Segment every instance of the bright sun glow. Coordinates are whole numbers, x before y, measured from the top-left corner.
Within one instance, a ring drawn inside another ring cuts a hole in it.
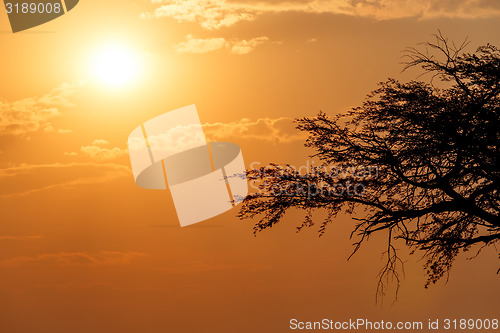
[[[92,73],[103,83],[112,87],[119,87],[130,83],[138,76],[139,64],[138,59],[136,54],[125,47],[118,45],[110,45],[98,52],[93,59],[92,64]]]

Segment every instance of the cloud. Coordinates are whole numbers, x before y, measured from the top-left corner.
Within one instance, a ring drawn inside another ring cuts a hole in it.
[[[38,265],[48,266],[52,265],[63,266],[103,265],[122,265],[131,264],[134,259],[148,255],[145,253],[133,252],[105,251],[101,251],[96,253],[78,252],[57,253],[55,254],[50,253],[33,256],[24,256],[16,257],[0,261],[0,265],[5,266],[15,266]]]
[[[3,240],[11,240],[15,241],[30,240],[39,239],[43,238],[43,235],[35,235],[31,236],[0,236],[0,241]]]
[[[97,139],[92,142],[92,145],[98,146],[109,145],[109,142],[107,140],[101,139]]]
[[[59,134],[69,134],[73,133],[73,131],[68,129],[58,129],[57,132]]]
[[[259,37],[253,39],[249,41],[243,40],[235,42],[231,48],[232,53],[242,55],[247,54],[254,50],[257,46],[264,43],[268,41],[270,39],[267,37]]]
[[[75,94],[77,85],[63,84],[42,97],[34,97],[12,102],[7,102],[0,99],[0,135],[23,135],[39,131],[50,132],[56,131],[52,125],[51,120],[62,115],[65,108],[73,107],[74,105],[70,100]],[[63,130],[59,129],[57,132],[63,134],[68,133],[68,130]]]
[[[128,154],[128,150],[117,147],[109,148],[103,146],[110,145],[108,141],[101,139],[95,139],[91,145],[83,146],[80,149],[80,153],[74,152],[67,152],[63,154],[66,156],[70,156],[74,157],[79,156],[84,156],[89,158],[95,160],[101,161],[114,159]]]
[[[58,163],[50,164],[32,165],[26,164],[0,169],[0,198],[7,198],[12,197],[25,196],[44,191],[55,189],[72,189],[82,185],[104,183],[123,177],[131,177],[131,170],[129,166],[112,163],[70,163],[66,164]],[[54,176],[54,170],[57,170],[57,177]],[[3,186],[6,184],[12,184],[9,186]],[[32,186],[37,183],[37,187]],[[16,193],[11,191],[16,189]]]
[[[127,177],[132,178],[132,171],[128,165],[102,162],[106,160],[127,154],[127,149],[103,147],[109,145],[108,141],[101,139],[93,140],[92,145],[81,147],[80,152],[65,153],[69,156],[87,156],[96,161],[76,163],[28,164],[22,164],[0,169],[0,199],[15,197],[26,196],[50,190],[65,190],[78,188],[84,185],[106,183],[116,179]],[[306,134],[296,130],[291,118],[284,117],[280,118],[261,118],[254,121],[243,119],[237,122],[219,123],[207,123],[203,125],[203,132],[209,141],[254,140],[279,144],[305,140]],[[166,151],[168,155],[174,152],[185,150],[185,147],[192,147],[205,144],[204,140],[200,141],[198,136],[192,135],[199,127],[193,128],[180,126],[173,128],[167,133],[148,137],[150,145],[157,151]],[[135,145],[142,147],[143,143],[137,137],[129,142],[130,150],[136,149]],[[136,138],[140,142],[134,142]]]
[[[170,129],[165,133],[157,135],[149,135],[148,138],[149,143],[152,150],[161,156],[169,156],[179,152],[185,151],[191,148],[206,144],[205,138],[201,135],[201,129],[199,124],[194,124],[186,126],[179,125]],[[137,138],[133,140],[129,141],[129,148],[132,150],[136,150],[140,146],[136,146]]]
[[[291,12],[296,12],[308,14],[337,14],[372,18],[380,20],[407,18],[429,19],[434,18],[483,18],[500,16],[500,3],[496,0],[338,0],[334,1],[329,0],[264,1],[250,2],[215,0],[150,0],[158,8],[152,13],[141,15],[145,17],[167,17],[172,18],[179,22],[195,22],[205,29],[214,30],[230,26],[242,21],[251,21],[265,14],[273,14]]]
[[[110,148],[105,148],[97,146],[91,145],[93,146],[83,146],[80,150],[84,155],[96,160],[108,160],[117,158],[122,156],[128,154],[128,149],[122,149],[118,147]]]
[[[186,42],[182,42],[174,46],[174,50],[179,53],[206,53],[211,52],[222,49],[226,46],[226,40],[223,38],[219,38],[197,39],[191,37],[193,36],[189,35],[187,37],[188,40]]]
[[[197,261],[188,265],[184,265],[179,267],[160,267],[156,270],[167,272],[173,274],[200,274],[209,272],[222,271],[229,271],[234,272],[238,271],[243,272],[259,272],[268,270],[272,268],[271,266],[260,265],[256,264],[230,264],[210,262],[201,261]]]
[[[41,170],[62,169],[78,167],[110,168],[116,171],[122,170],[123,171],[130,171],[130,167],[123,165],[110,163],[106,164],[90,163],[70,163],[66,164],[58,163],[51,164],[22,164],[2,169],[0,169],[0,179],[14,176],[25,175],[29,173]]]
[[[248,41],[246,40],[227,40],[224,38],[211,38],[201,39],[193,38],[192,34],[187,36],[187,41],[174,45],[174,50],[179,53],[208,53],[226,48],[235,54],[242,55],[247,54],[254,50],[257,46],[269,41],[269,38],[264,36],[255,38]]]
[[[151,14],[146,13],[141,16],[146,17],[170,17],[180,22],[194,22],[198,23],[204,28],[210,30],[219,29],[223,27],[227,27],[241,21],[252,21],[256,16],[251,12],[246,10],[244,6],[231,6],[223,0],[176,0],[172,1],[152,0],[152,3],[160,6]]]
[[[208,123],[203,126],[204,132],[207,138],[211,141],[223,141],[229,138],[268,141],[275,143],[288,143],[299,140],[305,140],[306,135],[296,130],[291,118],[281,117],[283,118],[261,118],[255,121],[251,121],[248,119],[243,119],[239,122],[221,123]]]

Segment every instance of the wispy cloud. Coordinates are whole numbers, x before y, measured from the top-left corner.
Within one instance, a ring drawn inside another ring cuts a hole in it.
[[[134,259],[148,255],[146,253],[134,252],[106,251],[101,251],[96,253],[80,252],[52,253],[41,254],[34,256],[20,256],[0,261],[0,265],[7,266],[45,265],[70,266],[97,265],[122,265],[131,264]]]
[[[179,53],[206,53],[211,52],[222,49],[226,46],[226,40],[223,38],[214,38],[198,39],[194,38],[190,35],[187,36],[187,41],[179,43],[174,46],[174,50]]]
[[[156,270],[160,271],[164,271],[173,274],[198,274],[210,272],[221,271],[229,271],[236,272],[234,271],[247,272],[256,272],[265,271],[270,269],[273,267],[269,266],[252,264],[231,264],[197,261],[199,262],[194,262],[188,265],[184,265],[179,267],[160,267]]]
[[[328,0],[267,1],[249,2],[214,0],[150,0],[157,8],[151,13],[144,13],[142,17],[168,17],[180,22],[195,22],[205,29],[214,30],[230,26],[242,21],[251,21],[264,14],[273,14],[291,12],[297,12],[309,14],[337,14],[372,18],[380,20],[406,18],[428,19],[433,18],[477,18],[496,17],[500,16],[500,3],[496,0],[338,0],[334,1]]]
[[[107,140],[101,139],[97,139],[92,142],[92,145],[98,146],[109,145],[109,142]]]
[[[58,129],[57,132],[59,134],[69,134],[73,133],[73,131],[69,129]]]
[[[247,54],[254,50],[257,46],[269,41],[268,37],[262,36],[264,37],[259,37],[249,40],[250,41],[244,40],[238,41],[231,43],[230,42],[231,51],[232,53],[242,55]]]
[[[101,139],[95,139],[91,145],[82,146],[79,153],[75,152],[67,152],[63,154],[66,156],[84,156],[89,158],[95,160],[101,161],[114,159],[128,154],[128,150],[117,147],[104,147],[109,146],[109,142],[105,140]]]
[[[305,139],[305,134],[296,130],[291,118],[284,117],[280,118],[261,118],[254,121],[247,119],[243,119],[239,122],[219,123],[208,123],[203,125],[204,132],[209,140],[216,141],[226,140],[229,138],[246,139],[268,141],[275,143],[287,143]]]
[[[179,53],[207,53],[223,49],[227,49],[234,54],[242,55],[247,54],[254,50],[257,46],[269,41],[269,38],[264,36],[255,38],[250,40],[227,40],[221,37],[215,38],[195,38],[191,35],[187,35],[187,41],[174,45],[174,50]]]
[[[200,24],[203,28],[212,30],[230,26],[241,21],[252,21],[255,17],[254,13],[245,9],[244,6],[239,5],[233,6],[227,3],[223,0],[187,0],[183,1],[177,0],[171,1],[155,0],[151,0],[153,4],[160,5],[153,13],[144,13],[142,17],[170,17],[180,22],[195,22]]]
[[[92,159],[101,160],[108,160],[117,158],[127,154],[129,152],[125,149],[122,149],[118,147],[109,148],[92,145],[93,146],[85,146],[81,147],[81,152]]]
[[[54,189],[72,189],[81,185],[103,183],[116,179],[124,177],[130,177],[131,173],[130,167],[121,164],[111,163],[69,163],[65,164],[59,163],[45,164],[37,165],[23,164],[7,168],[0,169],[0,198],[5,198],[23,196]],[[28,176],[47,180],[47,184],[34,187],[23,188],[20,183],[16,188],[16,192],[2,190],[1,182],[17,176],[19,180],[29,184],[30,186],[31,182],[25,182]],[[55,179],[51,172],[55,169],[59,169],[58,176],[64,179]],[[49,177],[43,176],[45,171],[52,175]],[[68,176],[71,179],[67,180]]]
[[[6,198],[24,196],[55,189],[73,189],[83,185],[105,183],[123,177],[132,177],[132,172],[128,165],[116,163],[104,163],[103,161],[128,154],[126,148],[112,147],[102,147],[110,144],[107,140],[98,139],[93,141],[90,145],[81,147],[79,152],[66,153],[67,155],[88,157],[95,161],[75,163],[22,164],[0,169],[0,198]],[[207,123],[202,126],[207,139],[211,141],[244,140],[256,140],[278,144],[305,140],[305,134],[296,130],[291,118],[283,117],[281,118],[261,118],[254,121],[247,119],[243,119],[237,122],[219,123]],[[185,135],[192,132],[183,128],[177,128],[164,135],[158,136],[151,136],[149,140],[152,147],[159,149],[167,149],[178,148],[187,145],[191,146],[205,142],[194,143],[192,135]],[[14,187],[1,185],[14,182],[18,185]]]
[[[43,235],[22,236],[1,236],[0,234],[0,240],[7,240],[18,241],[29,240],[42,239]]]
[[[20,164],[16,166],[0,169],[0,180],[5,177],[10,177],[19,175],[23,175],[34,171],[46,169],[60,169],[78,167],[107,168],[117,171],[119,170],[126,171],[130,171],[129,167],[124,165],[111,163],[69,163],[65,164],[61,163],[53,163],[49,164]]]
[[[0,135],[23,135],[39,131],[52,132],[56,131],[61,134],[66,134],[70,130],[60,129],[56,130],[52,124],[51,120],[62,115],[64,109],[74,106],[70,99],[75,95],[77,85],[67,84],[63,84],[50,92],[40,97],[32,97],[17,101],[9,102],[0,100]]]

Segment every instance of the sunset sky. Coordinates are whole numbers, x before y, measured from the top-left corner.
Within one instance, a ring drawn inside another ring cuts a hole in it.
[[[373,238],[349,261],[353,241],[348,238],[355,222],[347,214],[337,218],[324,237],[318,238],[317,228],[294,232],[305,214],[292,211],[277,227],[253,237],[253,221],[236,219],[237,208],[197,225],[180,228],[170,193],[140,189],[134,182],[127,150],[127,135],[143,122],[165,112],[195,103],[208,140],[234,142],[241,147],[247,168],[275,162],[303,166],[312,152],[304,147],[305,136],[294,129],[293,118],[316,115],[320,110],[332,115],[361,104],[368,93],[389,77],[401,80],[426,79],[417,69],[401,73],[403,50],[429,40],[439,31],[458,44],[469,37],[468,52],[487,42],[500,47],[500,2],[493,0],[293,0],[289,1],[209,0],[82,0],[73,10],[56,20],[13,35],[3,5],[0,14],[0,319],[0,333],[42,333],[289,332],[289,320],[353,319],[426,321],[431,318],[498,318],[500,282],[496,272],[500,266],[496,249],[486,249],[476,260],[468,260],[475,252],[459,257],[447,281],[424,289],[426,279],[418,253],[412,256],[399,244],[407,264],[397,303],[391,293],[382,304],[374,304],[378,272],[383,264],[384,238]]]

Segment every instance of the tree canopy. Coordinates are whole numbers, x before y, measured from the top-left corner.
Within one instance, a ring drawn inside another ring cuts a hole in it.
[[[423,69],[423,74],[430,74],[428,82],[417,80],[405,83],[392,79],[383,82],[370,94],[362,105],[340,115],[329,116],[321,111],[316,117],[307,117],[296,120],[298,130],[308,132],[306,146],[314,149],[313,157],[318,158],[322,164],[302,173],[289,165],[273,165],[246,171],[249,179],[259,184],[259,190],[245,199],[239,214],[239,218],[256,218],[255,233],[271,227],[281,221],[286,212],[293,208],[304,209],[306,218],[297,229],[316,226],[311,213],[318,209],[326,209],[329,218],[319,223],[319,233],[323,236],[327,227],[340,212],[352,214],[355,223],[351,237],[355,238],[353,255],[371,235],[385,232],[387,236],[387,262],[380,274],[378,293],[384,294],[384,279],[391,274],[399,281],[399,258],[393,241],[402,240],[414,252],[419,251],[423,255],[428,279],[426,286],[436,282],[448,272],[458,254],[473,248],[480,249],[500,241],[500,49],[490,44],[482,46],[472,53],[465,52],[468,43],[456,46],[439,34],[433,42],[425,43],[425,47],[406,49],[405,69],[416,67]]]

